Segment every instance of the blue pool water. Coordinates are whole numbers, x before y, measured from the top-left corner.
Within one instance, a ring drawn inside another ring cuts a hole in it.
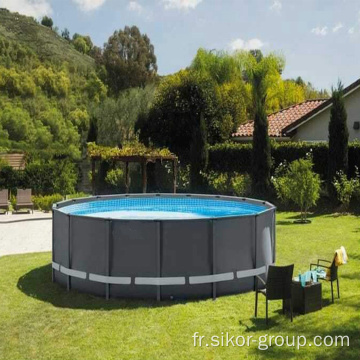
[[[167,219],[188,219],[211,218],[234,216],[240,216],[258,214],[268,209],[265,205],[254,204],[244,201],[233,201],[198,198],[180,198],[152,197],[140,197],[138,198],[125,198],[102,200],[92,201],[70,205],[60,208],[63,213],[70,214],[104,218],[123,219],[129,220],[130,219],[158,220]]]

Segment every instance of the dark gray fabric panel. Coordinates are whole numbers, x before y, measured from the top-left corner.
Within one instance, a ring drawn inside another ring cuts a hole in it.
[[[54,261],[57,263],[66,267],[69,267],[68,246],[68,242],[69,216],[61,212],[55,211],[53,215],[53,234],[54,238],[53,245]],[[62,274],[58,271],[54,271],[54,279],[58,282],[63,285],[67,285],[67,275]]]
[[[216,273],[235,272],[241,270],[249,270],[254,268],[254,252],[253,248],[255,239],[254,234],[254,217],[242,217],[244,218],[224,219],[219,219],[214,221],[214,233],[215,255],[216,262],[215,265]],[[236,293],[252,290],[254,282],[253,277],[240,279],[236,279],[236,273],[233,281],[220,282],[216,284],[216,295],[222,295]]]
[[[268,213],[261,214],[257,216],[257,267],[260,267],[265,265],[269,265],[273,263],[273,231],[272,227],[273,221],[273,212],[266,212]]]
[[[157,242],[157,223],[153,221],[121,221],[113,220],[113,225],[111,253],[111,276],[119,276],[132,277],[132,285],[111,285],[110,290],[111,296],[133,298],[156,298],[157,292],[156,286],[142,285],[134,285],[135,277],[157,277],[157,263],[158,259]]]
[[[106,220],[102,219],[102,220],[93,219],[90,217],[83,217],[71,216],[71,268],[89,273],[93,273],[102,275],[106,275],[106,240]],[[87,291],[96,294],[103,295],[105,292],[105,284],[101,284],[93,281],[80,279],[72,277],[71,282],[72,288],[82,291]]]
[[[208,275],[212,273],[212,256],[209,237],[209,221],[197,220],[189,221],[162,221],[162,253],[161,276],[163,277]],[[203,284],[191,285],[187,284],[176,286],[161,286],[161,297],[165,299],[173,297],[176,298],[208,297],[212,294],[212,284]]]
[[[273,215],[273,211],[258,215],[257,218],[257,251],[256,255],[257,261],[257,267],[266,266],[273,264],[274,256],[273,252],[274,244],[274,235],[273,222],[274,218]],[[266,281],[266,274],[260,276]],[[259,283],[260,287],[261,285],[260,281]]]

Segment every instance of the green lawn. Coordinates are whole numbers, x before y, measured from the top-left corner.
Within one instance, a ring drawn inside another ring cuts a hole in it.
[[[360,219],[354,216],[335,217],[331,215],[313,217],[311,225],[292,225],[294,213],[279,213],[278,217],[277,236],[277,264],[295,263],[295,275],[299,270],[306,271],[309,263],[319,257],[331,258],[335,249],[342,245],[346,247],[349,257],[349,264],[340,268],[340,281],[341,299],[329,304],[329,284],[323,284],[324,309],[305,316],[296,316],[293,323],[280,313],[281,302],[270,302],[270,323],[267,328],[263,319],[265,307],[264,300],[260,297],[259,320],[253,319],[254,303],[254,293],[219,298],[215,301],[211,300],[179,303],[166,303],[107,300],[73,292],[67,293],[65,289],[51,282],[50,253],[0,257],[0,359],[8,360],[37,359],[67,360],[114,359],[264,359],[338,359],[347,360],[360,359]],[[299,349],[273,346],[266,351],[260,351],[255,344],[249,347],[194,347],[192,335],[195,331],[207,337],[227,332],[233,335],[252,336],[257,339],[262,335],[306,335],[311,342],[313,336],[346,335],[350,336],[350,347],[306,347]]]

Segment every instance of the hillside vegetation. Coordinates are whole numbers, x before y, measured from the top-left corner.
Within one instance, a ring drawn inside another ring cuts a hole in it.
[[[65,153],[74,158],[79,158],[82,146],[86,140],[89,124],[89,108],[100,101],[107,96],[107,88],[96,75],[94,61],[88,56],[80,53],[68,42],[60,37],[51,29],[38,24],[34,19],[9,12],[1,9],[0,17],[0,147],[11,149],[34,150],[44,150],[48,152]]]
[[[17,13],[12,13],[5,9],[0,9],[0,39],[5,40],[11,40],[33,51],[41,61],[47,61],[59,63],[66,62],[76,67],[91,68],[95,68],[95,63],[92,57],[80,53],[64,39],[51,29],[45,26],[40,25],[33,18],[21,15]]]

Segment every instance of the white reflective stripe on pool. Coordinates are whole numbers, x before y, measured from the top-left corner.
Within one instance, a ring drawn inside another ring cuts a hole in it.
[[[107,218],[115,219],[132,220],[155,220],[159,219],[164,220],[164,219],[168,220],[183,219],[198,219],[207,218],[207,216],[202,215],[194,213],[181,212],[161,211],[141,211],[136,210],[132,211],[109,211],[92,213],[86,215],[90,217]]]

